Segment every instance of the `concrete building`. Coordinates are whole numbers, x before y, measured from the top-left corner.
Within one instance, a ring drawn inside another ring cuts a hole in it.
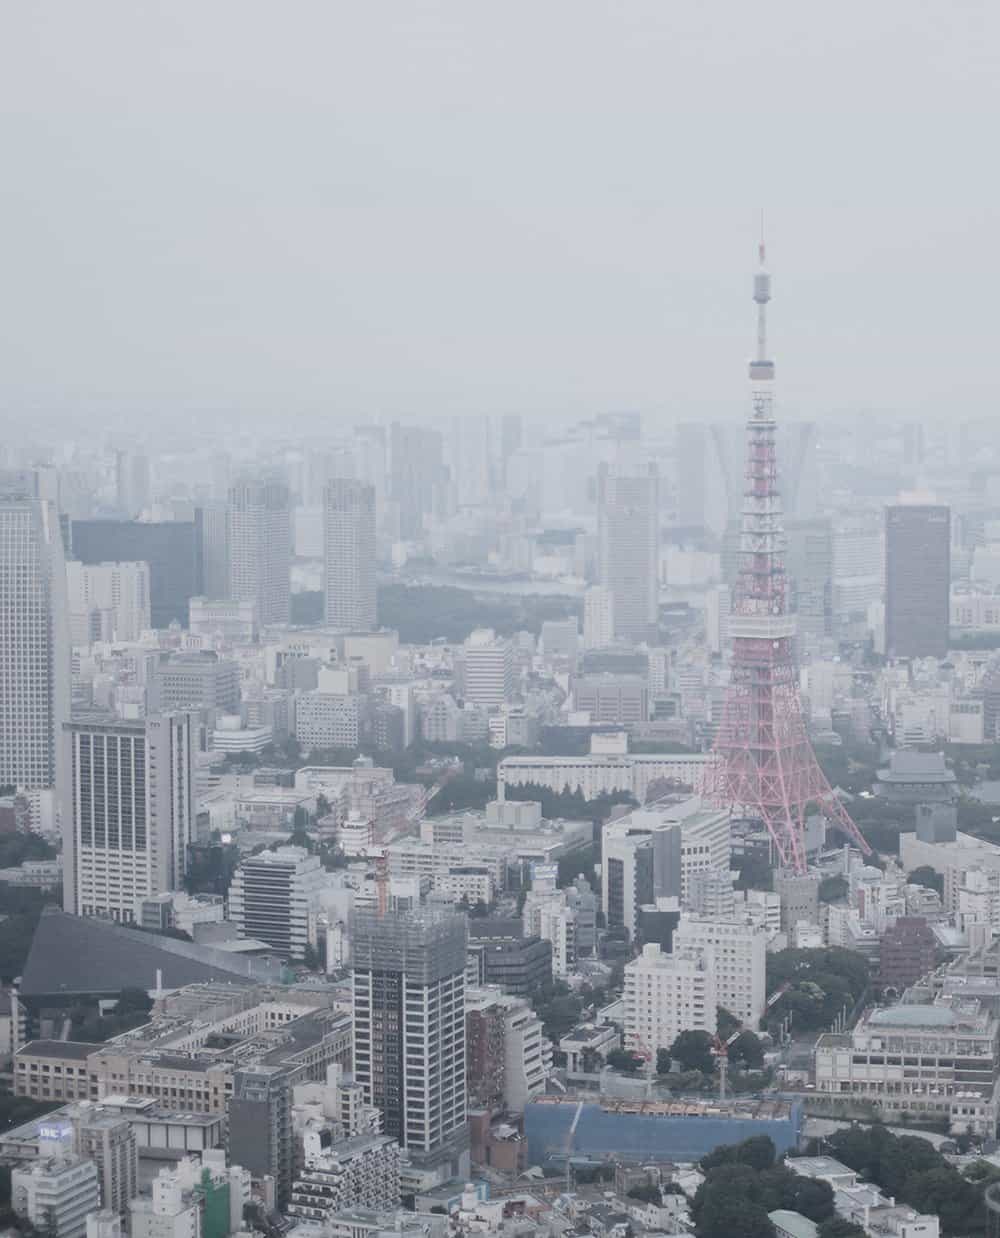
[[[624,1009],[625,1046],[655,1061],[658,1050],[670,1048],[681,1031],[690,1030],[705,1031],[714,1036],[717,1027],[716,1012],[720,1001],[717,992],[713,952],[695,947],[666,954],[655,942],[644,946],[641,954],[625,966]]]
[[[683,915],[673,935],[673,950],[683,953],[690,948],[703,948],[711,957],[718,1003],[751,1029],[755,1029],[767,1003],[765,978],[767,931],[761,926],[756,926],[745,920],[726,920],[694,915]]]
[[[937,942],[933,931],[927,921],[921,917],[902,916],[890,925],[882,935],[880,945],[878,982],[883,991],[890,989],[899,995],[920,980],[934,968],[937,958]],[[1000,902],[996,908],[1000,912]]]
[[[133,922],[136,903],[146,897],[181,888],[186,869],[188,845],[195,839],[196,809],[194,766],[195,730],[190,713],[169,713],[134,722],[72,722],[65,727],[70,776],[66,781],[67,799],[63,807],[63,872],[65,909],[76,914],[106,917],[126,923]]]
[[[945,657],[948,651],[950,606],[950,510],[947,506],[904,504],[886,508],[886,575],[885,648],[889,658]]]
[[[277,1205],[281,1209],[287,1204],[291,1190],[294,1152],[291,1121],[292,1073],[283,1067],[258,1064],[236,1071],[233,1077],[233,1090],[228,1106],[229,1130],[229,1155],[231,1163],[242,1165],[258,1182],[268,1176],[273,1178]]]
[[[323,1138],[328,1132],[306,1131],[303,1136],[304,1166],[292,1185],[287,1212],[290,1217],[321,1225],[330,1214],[353,1208],[387,1209],[398,1205],[400,1193],[400,1147],[396,1140],[385,1135],[367,1134],[352,1136],[324,1146]]]
[[[650,715],[648,682],[645,677],[605,673],[579,676],[573,680],[572,690],[574,711],[588,714],[591,724],[633,725],[647,721]]]
[[[552,1066],[552,1047],[544,1035],[541,1022],[526,999],[503,993],[498,987],[471,988],[466,991],[466,1017],[467,1037],[471,1033],[475,1055],[486,1073],[480,1081],[470,1069],[473,1087],[490,1108],[502,1108],[509,1113],[522,1113],[527,1102],[545,1091],[546,1080]]]
[[[488,709],[498,708],[511,699],[515,689],[513,648],[510,641],[500,637],[491,629],[475,629],[465,641],[462,654],[463,694],[465,701]]]
[[[161,710],[194,709],[229,715],[238,714],[240,705],[240,674],[238,665],[232,661],[218,658],[214,653],[194,653],[174,654],[160,663],[157,669],[154,689],[154,707]]]
[[[643,804],[651,787],[660,784],[686,786],[697,792],[701,785],[706,766],[716,758],[710,753],[659,754],[630,753],[622,751],[577,756],[507,756],[498,764],[498,799],[503,801],[507,787],[532,785],[558,793],[579,791],[587,801],[606,794],[624,791]]]
[[[410,1175],[430,1186],[467,1172],[468,1140],[466,1113],[465,1010],[464,1006],[466,923],[463,915],[418,907],[406,913],[355,911],[351,921],[353,972],[354,1044],[355,1079],[364,1087],[366,1101],[383,1111],[383,1132],[395,1138],[407,1152]]]
[[[598,472],[598,550],[600,583],[608,589],[612,598],[615,639],[636,643],[655,639],[658,620],[659,529],[658,476],[655,466],[650,465],[647,472],[629,475],[602,465]]]
[[[259,635],[259,623],[254,599],[239,601],[223,598],[214,598],[210,595],[190,598],[189,609],[189,630],[193,636],[199,636],[206,640],[226,645],[255,644]]]
[[[98,1173],[101,1207],[118,1215],[123,1221],[127,1218],[129,1203],[139,1192],[138,1140],[130,1122],[122,1116],[93,1111],[89,1106],[80,1106],[71,1113],[74,1152],[94,1163]]]
[[[325,748],[357,748],[359,741],[362,712],[362,698],[356,695],[317,691],[301,694],[296,700],[295,719],[295,738],[305,752]]]
[[[727,811],[704,806],[698,797],[668,797],[644,809],[637,809],[605,824],[603,834],[602,903],[609,926],[623,925],[634,940],[638,929],[640,908],[662,898],[689,899],[692,877],[700,871],[728,869],[731,851],[729,816]]]
[[[813,924],[819,924],[819,895],[820,877],[815,874],[800,874],[787,870],[780,870],[773,875],[773,890],[781,898],[781,931],[788,932],[798,922],[803,921]]]
[[[151,1195],[134,1198],[130,1205],[129,1231],[131,1238],[201,1238],[203,1201],[200,1195],[185,1187],[176,1172],[164,1167],[152,1182]]]
[[[867,1011],[851,1032],[823,1034],[817,1042],[815,1052],[816,1092],[841,1095],[874,1102],[883,1117],[947,1121],[952,1132],[993,1136],[998,1114],[998,1021],[988,1004],[962,994],[930,1004],[905,1004]]]
[[[234,600],[255,602],[261,625],[288,624],[290,616],[290,572],[292,539],[289,491],[285,482],[275,478],[241,480],[230,489],[228,530],[230,567],[229,596]]]
[[[324,558],[325,622],[332,626],[358,631],[368,631],[376,627],[376,594],[375,571],[376,547],[376,512],[374,487],[353,479],[335,478],[327,483],[324,494]]]
[[[46,790],[57,786],[62,724],[68,719],[70,707],[71,655],[62,539],[55,505],[38,496],[38,478],[34,472],[0,472],[0,717],[0,786]]]
[[[588,649],[601,649],[610,647],[614,642],[614,605],[612,591],[603,585],[595,585],[587,589],[584,594],[583,635],[583,648]]]
[[[72,520],[72,557],[86,564],[99,564],[107,562],[146,562],[149,566],[151,624],[155,628],[167,628],[173,621],[183,625],[187,622],[190,597],[204,593],[200,545],[200,509],[196,509],[193,520],[173,520],[154,522],[130,520]]]
[[[37,1230],[52,1234],[54,1238],[85,1238],[87,1215],[100,1208],[100,1192],[97,1168],[93,1162],[78,1156],[58,1155],[50,1159],[44,1159],[13,1169],[11,1176],[11,1206],[14,1212],[28,1220]]]
[[[151,627],[149,567],[147,563],[116,563],[86,564],[70,559],[66,565],[68,604],[71,640],[74,646],[86,646],[98,641],[137,642],[143,632]]]
[[[311,856],[304,848],[286,846],[244,858],[235,872],[229,892],[228,918],[236,925],[240,937],[267,942],[274,949],[290,958],[301,959],[309,942],[311,915],[319,893],[326,883],[326,875],[318,856]]]

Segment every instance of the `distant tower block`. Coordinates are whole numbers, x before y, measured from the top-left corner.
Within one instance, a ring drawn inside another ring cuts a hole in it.
[[[815,805],[867,855],[871,850],[829,785],[816,760],[802,717],[795,662],[795,618],[787,613],[782,508],[778,484],[773,407],[774,362],[767,357],[766,306],[771,296],[770,274],[764,268],[764,243],[760,245],[760,269],[754,278],[754,299],[757,305],[757,352],[750,366],[753,411],[748,422],[745,484],[737,573],[728,631],[733,644],[731,679],[714,750],[720,758],[707,777],[704,793],[716,802],[764,822],[784,867],[802,873],[806,868],[804,827],[807,810]]]

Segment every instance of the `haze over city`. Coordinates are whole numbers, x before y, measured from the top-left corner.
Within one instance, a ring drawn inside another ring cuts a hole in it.
[[[567,3],[40,3],[7,13],[0,53],[3,272],[0,344],[0,1238],[1000,1238],[1000,481],[993,353],[998,13],[983,5]]]

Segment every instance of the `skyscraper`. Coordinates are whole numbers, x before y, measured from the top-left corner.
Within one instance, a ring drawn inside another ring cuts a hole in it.
[[[354,1077],[365,1088],[365,1100],[381,1109],[383,1132],[396,1138],[407,1153],[412,1173],[431,1183],[467,1173],[467,1152],[464,983],[467,934],[465,916],[450,911],[419,907],[405,913],[358,910],[352,915],[351,934],[353,967],[354,1045]]]
[[[797,616],[797,639],[799,653],[818,653],[833,636],[833,535],[830,521],[822,518],[787,521],[786,564],[789,586],[789,610]]]
[[[888,657],[945,657],[948,651],[950,606],[950,509],[943,505],[900,504],[886,508],[886,611],[886,652]]]
[[[134,922],[137,900],[182,887],[189,843],[195,839],[194,727],[189,713],[175,713],[152,716],[142,720],[78,720],[65,724],[69,770],[63,781],[64,907],[75,914],[100,916],[125,923]]]
[[[376,625],[376,582],[375,578],[376,526],[375,487],[351,479],[337,478],[327,482],[324,493],[325,620],[328,624],[357,631],[372,630]]]
[[[614,608],[612,594],[606,586],[596,585],[587,589],[584,594],[583,623],[583,643],[585,649],[598,649],[607,648],[614,643]]]
[[[31,471],[0,472],[0,784],[37,790],[56,787],[62,726],[69,715],[71,668],[65,568],[58,514],[53,504],[38,495],[38,477]]]
[[[440,433],[425,428],[392,423],[390,435],[390,497],[399,505],[399,535],[403,540],[418,539],[423,535],[424,517],[433,512],[446,476],[443,460],[443,440]]]
[[[288,624],[290,616],[291,518],[288,485],[279,478],[245,478],[232,485],[229,494],[229,515],[230,597],[236,601],[256,601],[260,624]]]
[[[658,475],[656,467],[651,464],[646,472],[613,471],[605,464],[598,471],[598,541],[600,581],[612,594],[615,638],[635,643],[655,639],[658,621],[658,570],[659,542]]]
[[[205,597],[212,600],[229,598],[229,554],[228,509],[225,501],[211,500],[201,505],[196,518],[199,536],[202,571],[202,585]]]

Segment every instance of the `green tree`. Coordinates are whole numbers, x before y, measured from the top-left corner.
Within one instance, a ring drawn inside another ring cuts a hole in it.
[[[666,1075],[670,1073],[672,1064],[672,1060],[670,1050],[662,1047],[657,1049],[656,1062],[656,1072],[661,1075]]]
[[[847,880],[842,874],[823,878],[820,884],[818,895],[821,902],[826,903],[837,902],[846,898],[849,888]]]
[[[824,1221],[819,1226],[817,1238],[868,1238],[867,1231],[854,1223],[836,1215]]]
[[[322,965],[319,953],[313,945],[307,942],[304,949],[303,958],[303,963],[306,968],[311,971],[316,971],[321,970]]]
[[[764,1064],[764,1051],[760,1040],[754,1032],[747,1030],[740,1034],[734,1042],[728,1047],[728,1055],[730,1062],[741,1062],[749,1070],[760,1070]]]
[[[732,1013],[722,1006],[717,1006],[717,1034],[722,1041],[726,1042],[733,1033],[738,1031],[741,1026],[740,1022]]]
[[[670,1057],[679,1062],[684,1071],[699,1071],[704,1074],[713,1074],[715,1067],[715,1061],[712,1052],[712,1037],[705,1031],[685,1030],[678,1034],[670,1049]]]
[[[628,1197],[639,1201],[658,1205],[662,1204],[662,1196],[660,1187],[648,1184],[643,1184],[633,1188],[628,1191]]]
[[[607,1065],[613,1069],[624,1073],[635,1074],[643,1067],[643,1059],[624,1049],[613,1049],[606,1056]]]
[[[944,883],[944,876],[928,865],[922,865],[909,872],[907,879],[909,883],[931,889],[936,890],[939,895],[943,895]]]

